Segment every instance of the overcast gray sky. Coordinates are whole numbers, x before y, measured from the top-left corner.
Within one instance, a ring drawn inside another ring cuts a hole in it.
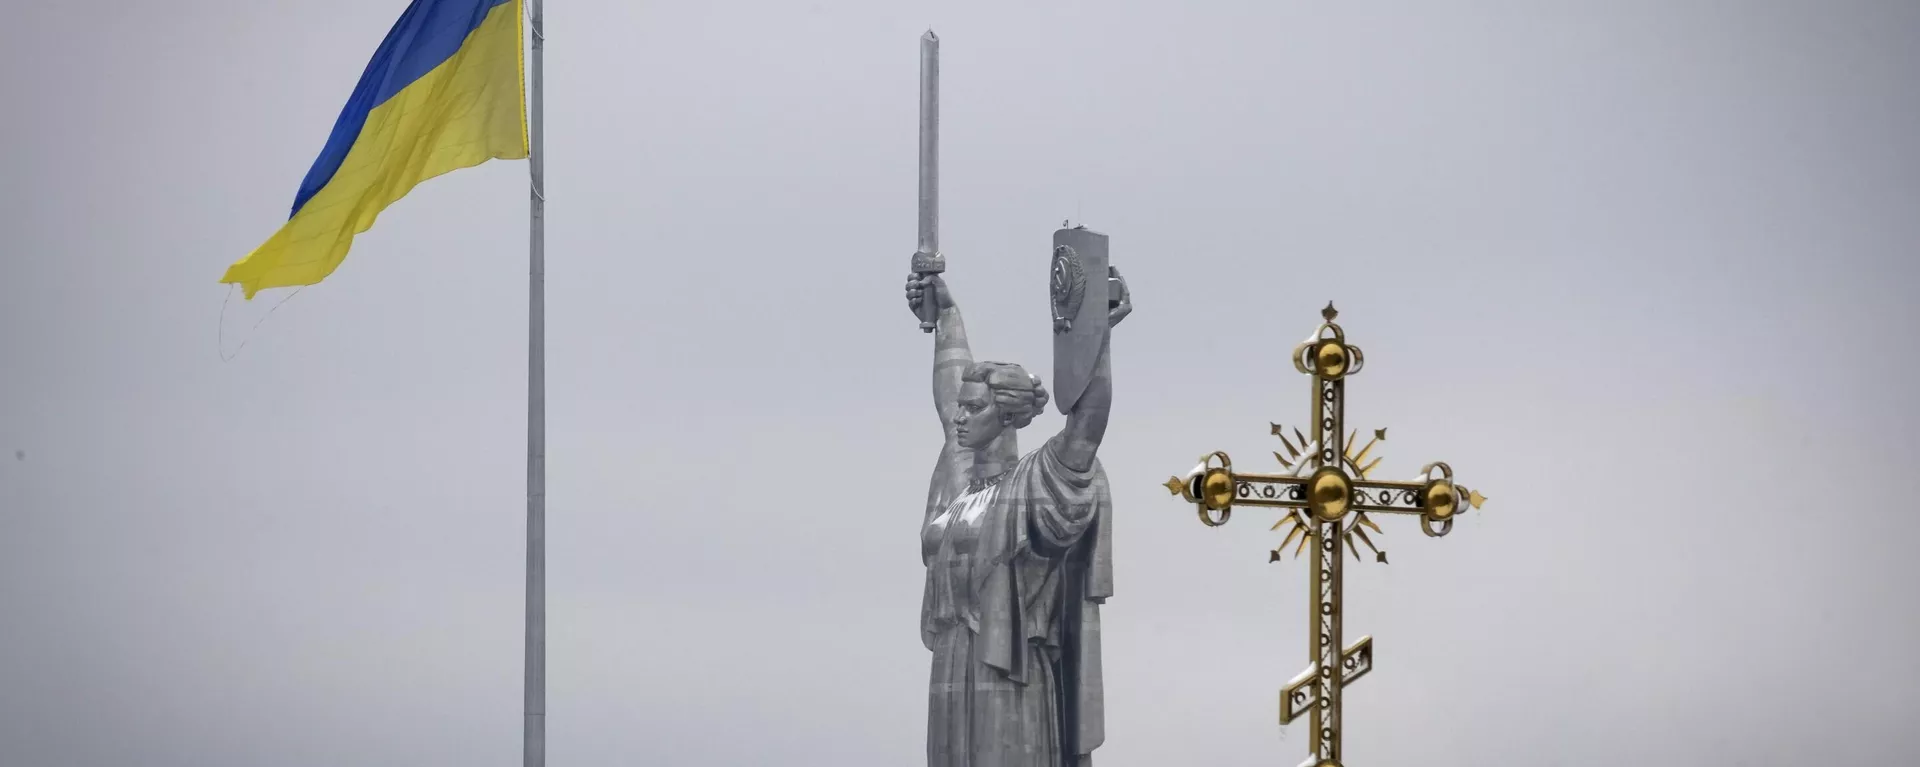
[[[1117,593],[1105,612],[1108,732],[1102,767],[1296,764],[1307,738],[1276,727],[1276,689],[1306,664],[1305,564],[1267,564],[1273,515],[1250,511],[1206,529],[1158,484],[1218,448],[1247,468],[1267,465],[1269,422],[1305,424],[1308,383],[1284,359],[1330,299],[1370,365],[1350,386],[1350,424],[1391,429],[1382,471],[1399,478],[1441,459],[1492,501],[1437,540],[1404,518],[1383,519],[1392,565],[1350,568],[1348,632],[1376,636],[1377,669],[1347,695],[1352,765],[1760,765],[1920,762],[1920,625],[1912,473],[1920,459],[1914,247],[1920,236],[1920,6],[1902,2],[1401,3],[1387,8],[1289,2],[631,2],[549,1],[550,762],[555,765],[909,765],[922,760],[928,658],[917,637],[920,508],[939,439],[929,393],[930,345],[900,299],[914,232],[917,36],[931,24],[943,36],[943,244],[978,355],[1051,371],[1044,282],[1051,231],[1067,217],[1109,233],[1137,306],[1113,342],[1117,405],[1102,457],[1115,484]],[[287,291],[244,303],[214,280],[277,226],[365,62],[405,2],[77,1],[18,3],[1,29],[0,194],[0,762],[12,767],[518,764],[520,730],[526,303],[525,162],[498,162],[429,182],[389,210],[334,275],[254,325]],[[1063,423],[1051,413],[1025,433],[1029,449]]]

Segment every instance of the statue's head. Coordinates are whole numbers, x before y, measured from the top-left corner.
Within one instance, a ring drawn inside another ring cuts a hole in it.
[[[979,450],[990,445],[1008,429],[1018,429],[1028,425],[1042,411],[1049,400],[1049,396],[1039,379],[1018,365],[998,362],[979,362],[970,366],[963,375],[954,420],[957,439],[962,447]]]

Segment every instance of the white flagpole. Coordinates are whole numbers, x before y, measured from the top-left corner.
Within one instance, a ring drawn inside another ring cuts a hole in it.
[[[544,36],[542,0],[528,0],[531,44],[528,78],[530,198],[530,242],[528,398],[526,573],[525,606],[523,767],[545,767],[545,559],[544,535],[545,507],[544,231],[543,100],[542,87]]]

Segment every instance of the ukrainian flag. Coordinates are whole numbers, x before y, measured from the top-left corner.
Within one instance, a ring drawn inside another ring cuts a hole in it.
[[[413,0],[374,54],[320,154],[298,189],[289,220],[266,242],[228,268],[221,282],[240,284],[249,300],[261,289],[316,284],[332,273],[344,258],[356,234],[370,229],[380,212],[427,179],[494,159],[528,158],[521,30],[522,0]]]

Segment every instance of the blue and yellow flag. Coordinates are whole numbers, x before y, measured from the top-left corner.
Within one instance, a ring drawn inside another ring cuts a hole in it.
[[[519,159],[528,157],[522,53],[521,0],[413,0],[375,53],[337,121],[321,153],[300,186],[288,221],[266,242],[228,268],[220,282],[240,284],[249,300],[261,289],[316,284],[332,273],[344,258],[356,234],[369,230],[381,211],[427,179],[494,159]]]

